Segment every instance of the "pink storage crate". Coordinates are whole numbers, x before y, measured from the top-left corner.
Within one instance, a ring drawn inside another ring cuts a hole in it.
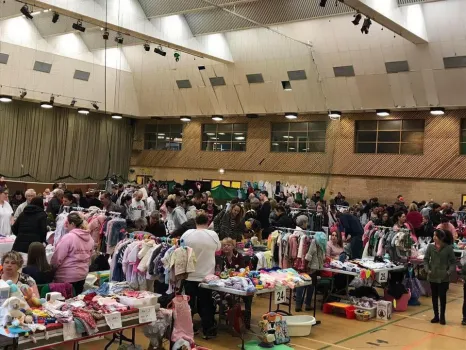
[[[408,293],[403,294],[403,295],[400,299],[396,300],[396,305],[395,307],[394,299],[392,296],[387,293],[387,289],[385,289],[384,292],[384,300],[388,301],[393,303],[393,308],[394,311],[402,312],[407,310],[408,306],[408,301],[409,301],[411,297],[411,293],[409,289],[408,288]]]

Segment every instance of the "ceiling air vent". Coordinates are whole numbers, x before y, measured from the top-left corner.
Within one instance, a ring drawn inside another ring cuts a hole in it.
[[[408,72],[409,70],[409,66],[408,61],[394,61],[392,62],[385,62],[386,69],[387,73],[391,73]]]
[[[90,72],[81,71],[79,70],[75,70],[74,77],[74,79],[85,81],[88,81],[90,77]]]
[[[351,66],[347,66],[333,67],[335,77],[351,77],[355,76],[354,68],[351,64]]]
[[[179,89],[181,89],[192,88],[191,84],[189,80],[176,80],[177,85]]]
[[[37,61],[35,61],[33,70],[45,73],[50,73],[52,66],[53,65],[48,63]]]
[[[246,75],[249,84],[261,83],[264,83],[264,81],[263,77],[261,73],[257,73],[259,74],[250,74]]]
[[[222,86],[226,85],[225,82],[224,77],[213,77],[208,79],[210,80],[212,86]]]
[[[306,80],[307,78],[305,70],[297,70],[295,71],[289,71],[287,72],[289,80],[291,81],[296,80]]]
[[[9,57],[9,55],[8,54],[0,53],[0,64],[7,64]]]

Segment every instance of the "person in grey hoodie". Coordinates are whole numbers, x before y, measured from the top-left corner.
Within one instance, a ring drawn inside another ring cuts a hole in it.
[[[174,231],[179,229],[183,223],[187,221],[187,217],[186,216],[185,211],[181,206],[177,206],[175,201],[173,200],[168,200],[165,204],[168,213],[167,218],[167,229],[169,234],[171,235]]]

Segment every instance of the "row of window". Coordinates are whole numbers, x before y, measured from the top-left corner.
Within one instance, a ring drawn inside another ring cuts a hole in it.
[[[361,120],[355,122],[355,153],[386,154],[423,154],[425,120]],[[279,123],[272,123],[270,146],[271,152],[289,152],[308,153],[325,152],[326,133],[327,125],[326,121],[313,121],[311,122]],[[202,151],[246,151],[247,133],[247,124],[240,123],[234,124],[219,124],[202,124]],[[145,130],[145,139],[144,148],[150,150],[182,150],[183,124],[147,124]],[[460,154],[466,154],[466,118],[461,121]]]

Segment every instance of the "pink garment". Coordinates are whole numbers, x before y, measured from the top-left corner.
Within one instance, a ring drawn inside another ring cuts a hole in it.
[[[73,292],[73,286],[69,283],[50,283],[49,286],[51,292],[60,292],[65,299],[70,299],[74,297]]]
[[[293,235],[290,236],[289,243],[289,248],[290,258],[292,259],[296,259],[298,254],[298,236],[293,234]]]
[[[338,259],[339,255],[344,251],[344,248],[334,244],[333,243],[330,239],[327,243],[326,252],[326,256],[331,258],[334,259]]]
[[[454,238],[457,237],[457,231],[456,229],[451,222],[447,222],[449,223],[442,223],[440,224],[435,228],[443,230],[447,230],[451,232]]]
[[[89,229],[91,236],[96,244],[99,242],[101,229],[102,229],[103,222],[104,224],[106,218],[105,215],[100,215],[98,216],[93,218],[91,222],[89,224]]]
[[[85,279],[89,271],[89,267],[93,250],[94,250],[94,241],[91,236],[89,231],[80,229],[74,229],[68,233],[58,242],[51,260],[51,264],[56,268],[55,279],[56,282],[77,282]]]
[[[188,302],[189,300],[189,296],[183,295],[177,295],[172,301],[171,303],[174,310],[174,324],[171,339],[174,342],[181,338],[186,339],[193,341],[194,337],[193,328],[193,323],[191,314],[191,310]]]

